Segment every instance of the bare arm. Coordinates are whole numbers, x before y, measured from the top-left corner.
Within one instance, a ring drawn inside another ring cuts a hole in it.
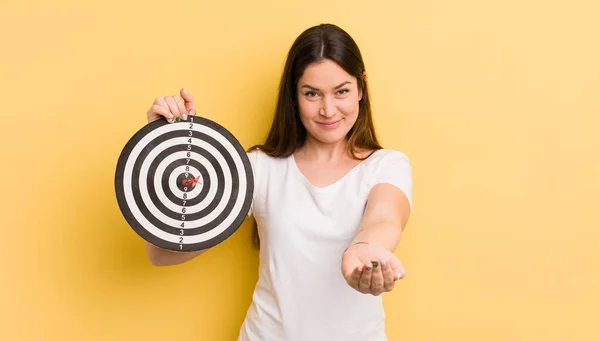
[[[393,290],[395,282],[405,276],[405,270],[398,258],[393,254],[401,240],[402,234],[410,214],[410,203],[405,193],[392,184],[382,183],[373,187],[370,193],[365,211],[357,232],[348,249],[342,255],[342,272],[349,285],[361,293],[379,295],[384,292]],[[357,243],[366,241],[367,245]]]
[[[408,200],[404,193],[394,186],[389,184],[378,184],[371,190],[364,215],[358,230],[351,244],[358,242],[367,242],[385,247],[389,251],[394,252],[401,239],[402,233],[407,223],[410,213],[410,208]]]
[[[203,250],[192,252],[176,252],[160,248],[153,245],[145,241],[146,254],[147,253],[150,263],[155,266],[167,266],[180,264],[190,260],[205,252],[208,250]]]

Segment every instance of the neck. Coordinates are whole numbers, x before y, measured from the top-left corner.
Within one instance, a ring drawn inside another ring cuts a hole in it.
[[[328,144],[320,142],[308,136],[303,146],[299,149],[298,153],[302,155],[302,157],[315,161],[329,162],[333,161],[337,161],[346,157],[347,141],[343,140],[335,143]]]

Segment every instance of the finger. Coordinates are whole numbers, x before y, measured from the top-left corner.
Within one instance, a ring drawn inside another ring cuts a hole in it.
[[[405,277],[406,273],[404,266],[401,263],[396,257],[392,257],[392,258],[389,263],[391,264],[392,268],[392,270],[395,276],[394,278],[396,281],[401,279]]]
[[[170,123],[174,119],[172,115],[168,109],[164,106],[158,104],[154,104],[150,109],[151,116],[155,115],[159,115],[165,117]]]
[[[391,264],[386,260],[382,260],[381,263],[381,268],[383,279],[383,289],[386,291],[392,291],[394,287],[395,281],[395,277],[396,275]]]
[[[350,274],[350,275],[345,277],[349,285],[353,288],[358,290],[359,282],[361,275],[362,270],[360,267],[356,267]]]
[[[152,118],[152,116],[157,115],[161,115],[165,117],[169,122],[173,122],[174,121],[174,117],[173,117],[163,96],[158,96],[153,103],[152,107],[148,110],[148,114],[149,118]]]
[[[166,110],[168,111],[168,113],[172,116],[173,122],[175,117],[174,115],[170,108],[168,103],[167,100],[168,97],[160,96],[162,97],[158,97],[155,101],[155,104],[157,104],[161,106]]]
[[[372,272],[371,285],[370,289],[372,294],[376,296],[380,295],[384,290],[384,285],[383,274],[381,268],[381,266],[375,266]]]
[[[368,264],[363,267],[358,287],[358,291],[362,293],[369,293],[371,290],[372,266],[371,264]]]
[[[181,96],[184,101],[185,108],[186,113],[191,114],[189,115],[194,115],[196,114],[196,110],[195,101],[192,95],[184,88],[183,87],[180,91]]]
[[[177,118],[181,116],[181,112],[180,112],[176,103],[174,97],[170,96],[166,97],[165,96],[165,100],[171,113],[172,113],[175,118]]]
[[[181,114],[181,116],[183,120],[187,120],[187,111],[184,104],[184,100],[179,96],[175,96],[174,99]]]

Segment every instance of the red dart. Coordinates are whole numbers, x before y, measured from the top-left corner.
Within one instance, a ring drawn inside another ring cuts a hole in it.
[[[195,186],[199,181],[200,176],[198,176],[194,179],[195,178],[189,179],[184,179],[182,182],[183,185],[186,186],[189,184],[193,185],[192,186],[192,187],[196,187]]]

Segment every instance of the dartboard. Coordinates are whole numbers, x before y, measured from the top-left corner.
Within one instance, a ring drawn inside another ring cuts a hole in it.
[[[247,154],[235,137],[222,126],[211,120],[198,116],[190,116],[172,124],[163,119],[156,120],[147,124],[134,134],[124,147],[118,159],[115,176],[115,189],[118,205],[126,221],[139,236],[156,246],[173,251],[190,252],[212,247],[225,240],[237,230],[247,216],[250,209],[254,186],[252,170]]]

